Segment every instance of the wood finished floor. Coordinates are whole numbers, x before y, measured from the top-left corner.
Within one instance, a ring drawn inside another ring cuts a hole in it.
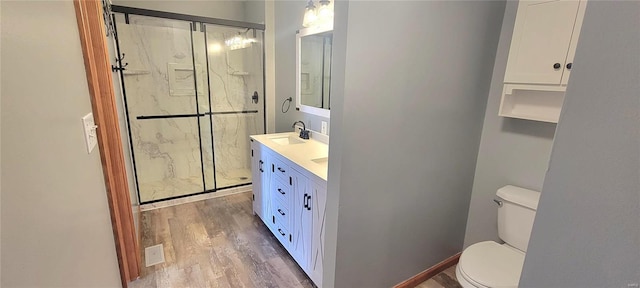
[[[251,193],[249,192],[142,212],[141,217],[141,231],[143,236],[141,240],[142,266],[144,266],[144,248],[159,244],[164,244],[165,263],[149,267],[143,269],[141,278],[128,285],[134,288],[151,287],[315,287],[312,283],[268,229],[252,211]]]
[[[141,225],[142,238],[140,243],[143,267],[145,262],[144,248],[159,244],[164,244],[165,263],[143,268],[141,278],[130,283],[129,287],[136,288],[155,287],[159,288],[170,287],[315,287],[312,283],[259,218],[253,215],[252,209],[251,192],[221,197],[142,212]],[[455,265],[418,285],[417,288],[461,288],[455,277]]]
[[[425,281],[419,284],[416,288],[463,288],[458,282],[455,275],[455,270],[457,265],[453,265],[455,266],[450,267],[444,271]]]

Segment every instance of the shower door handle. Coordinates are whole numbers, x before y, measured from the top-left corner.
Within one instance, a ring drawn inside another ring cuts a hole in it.
[[[253,103],[258,103],[259,99],[259,95],[257,91],[254,91],[254,92],[251,97]]]

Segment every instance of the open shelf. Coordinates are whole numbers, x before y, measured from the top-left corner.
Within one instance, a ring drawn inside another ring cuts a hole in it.
[[[564,99],[566,87],[562,86],[534,85],[506,84],[504,86],[500,108],[499,112],[499,116],[539,121],[555,123],[558,122]]]

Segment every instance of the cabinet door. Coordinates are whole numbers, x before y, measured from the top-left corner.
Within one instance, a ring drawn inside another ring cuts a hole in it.
[[[262,145],[255,141],[251,139],[251,151],[252,179],[253,201],[253,212],[261,218],[264,219],[263,208],[262,210],[263,202],[263,195],[262,182],[264,171],[263,165],[264,165],[261,155]]]
[[[309,188],[308,181],[305,177],[296,171],[293,171],[292,175],[293,179],[293,187],[295,191],[295,200],[293,205],[294,215],[292,232],[294,236],[292,255],[296,261],[305,272],[309,273],[308,269],[310,261],[311,250],[312,220],[312,213],[310,205],[311,197],[311,192]]]
[[[566,64],[567,55],[580,1],[575,0],[535,1],[528,1],[524,0],[519,3],[508,60],[504,83],[561,84],[562,75]]]
[[[564,73],[563,74],[561,84],[563,85],[567,85],[571,70],[579,37],[584,16],[586,8],[587,1],[580,1],[575,23],[567,56]]]
[[[312,198],[310,202],[312,215],[312,224],[313,230],[311,236],[311,261],[309,265],[309,270],[308,274],[317,286],[317,287],[322,287],[323,269],[324,253],[325,233],[326,202],[327,198],[326,182],[322,185],[312,182],[310,186]]]
[[[270,205],[271,199],[269,191],[271,183],[271,174],[269,168],[270,154],[264,146],[260,145],[261,149],[260,155],[261,157],[258,162],[260,170],[260,193],[261,195],[259,207],[260,214],[263,221],[269,221],[270,209]]]

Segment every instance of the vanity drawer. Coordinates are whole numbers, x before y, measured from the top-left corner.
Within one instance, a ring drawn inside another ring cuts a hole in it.
[[[292,235],[287,228],[287,227],[276,222],[275,226],[274,227],[274,233],[276,237],[287,250],[289,250],[292,245],[293,239]]]
[[[276,177],[282,180],[286,183],[290,183],[290,168],[286,165],[281,160],[276,158],[277,157],[273,157],[272,160],[272,175],[276,175]]]
[[[284,204],[279,201],[274,201],[273,204],[272,208],[272,212],[275,217],[276,224],[279,224],[283,226],[288,229],[292,227],[292,216],[290,212],[289,205]]]
[[[287,183],[289,182],[284,182],[280,179],[275,178],[272,182],[271,187],[271,192],[273,199],[277,199],[282,203],[287,205],[288,208],[293,202],[293,192],[291,188],[292,186]]]

